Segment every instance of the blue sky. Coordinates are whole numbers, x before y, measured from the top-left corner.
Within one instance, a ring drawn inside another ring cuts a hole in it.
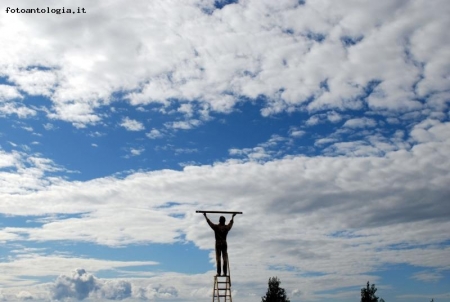
[[[209,301],[215,272],[213,233],[197,210],[242,211],[228,237],[234,300],[259,301],[266,291],[268,278],[278,275],[291,301],[358,301],[367,280],[377,285],[378,295],[388,302],[450,300],[450,204],[450,110],[450,37],[448,33],[450,6],[446,0],[427,1],[215,1],[209,0],[157,1],[77,1],[20,1],[0,0],[0,291],[0,301],[77,301]],[[85,14],[13,13],[6,8],[83,7]]]

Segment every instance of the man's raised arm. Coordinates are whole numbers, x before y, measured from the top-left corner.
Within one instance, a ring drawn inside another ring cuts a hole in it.
[[[233,214],[231,219],[228,225],[228,228],[231,229],[233,225],[234,221],[234,216],[235,218],[236,214]]]
[[[214,225],[215,226],[208,218],[206,214],[207,213],[203,213],[204,216],[207,222],[212,229],[214,229]]]

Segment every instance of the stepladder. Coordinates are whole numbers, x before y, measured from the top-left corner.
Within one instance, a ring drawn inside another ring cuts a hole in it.
[[[213,301],[214,302],[232,302],[231,289],[231,276],[229,266],[229,262],[228,264],[228,275],[224,276],[220,276],[218,275],[214,276]]]

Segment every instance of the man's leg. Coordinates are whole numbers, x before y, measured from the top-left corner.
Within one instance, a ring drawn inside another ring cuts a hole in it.
[[[227,244],[225,243],[222,247],[223,266],[223,271],[225,276],[227,275],[228,265],[228,257],[227,248]]]
[[[219,244],[218,246],[217,242],[215,247],[216,257],[216,261],[217,271],[217,275],[221,276],[221,249]]]

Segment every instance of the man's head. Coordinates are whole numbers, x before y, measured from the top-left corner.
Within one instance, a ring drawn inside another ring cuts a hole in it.
[[[226,220],[224,216],[220,216],[219,220],[219,224],[224,225]]]

